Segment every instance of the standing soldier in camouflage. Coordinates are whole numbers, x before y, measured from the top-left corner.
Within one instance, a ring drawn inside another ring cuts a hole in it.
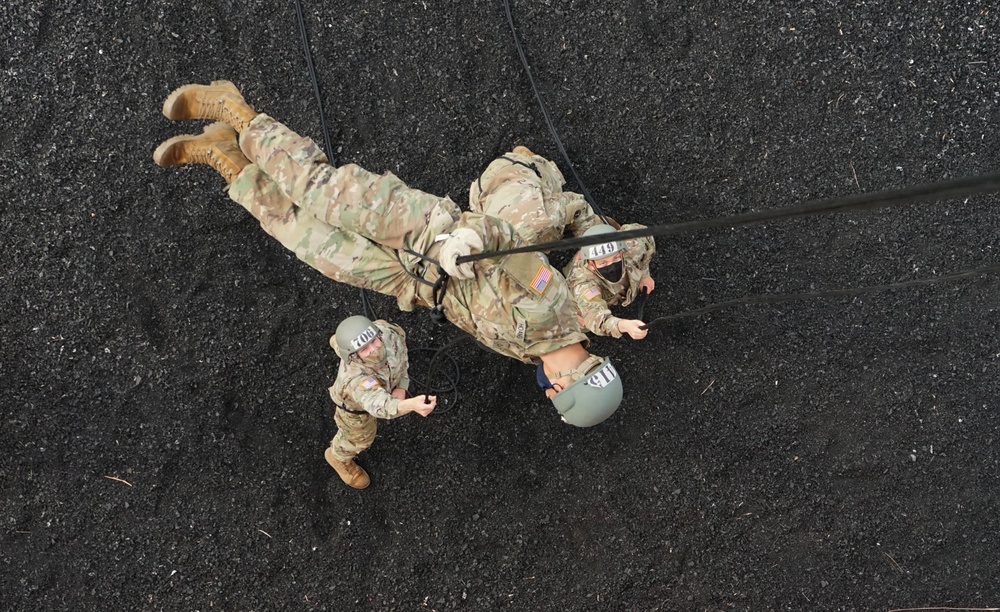
[[[608,234],[609,242],[584,247],[564,269],[565,276],[570,286],[582,324],[593,333],[606,336],[621,337],[624,332],[636,341],[647,336],[644,322],[637,319],[624,319],[613,316],[608,306],[620,304],[627,307],[642,291],[649,293],[655,289],[655,283],[649,273],[650,262],[655,252],[655,242],[651,236],[621,241],[614,240],[615,227],[601,223],[585,231],[584,236]],[[639,224],[625,224],[620,230],[640,229],[646,227]]]
[[[181,135],[163,142],[153,154],[157,165],[207,164],[219,171],[229,184],[229,196],[260,220],[261,227],[308,264],[333,280],[394,296],[401,310],[410,311],[419,306],[434,308],[454,324],[497,352],[538,366],[546,379],[546,392],[565,422],[586,427],[600,423],[616,410],[622,398],[622,381],[608,359],[589,355],[566,281],[539,253],[526,253],[457,264],[457,258],[476,252],[504,250],[524,244],[516,228],[504,220],[480,213],[462,213],[450,199],[411,189],[390,172],[378,176],[354,164],[333,167],[315,142],[299,135],[267,115],[256,113],[230,81],[217,81],[209,85],[185,85],[171,93],[164,102],[163,113],[172,120],[215,119],[224,122],[210,125],[200,135]]]
[[[355,463],[354,458],[373,443],[377,429],[376,419],[392,419],[414,411],[426,418],[436,407],[436,397],[423,395],[407,399],[406,394],[409,385],[407,352],[405,342],[405,332],[399,327],[382,320],[372,321],[362,316],[353,316],[343,320],[329,342],[341,361],[336,380],[329,391],[336,407],[334,418],[338,430],[325,452],[325,459],[346,484],[357,489],[365,489],[370,483],[370,478],[366,471]]]

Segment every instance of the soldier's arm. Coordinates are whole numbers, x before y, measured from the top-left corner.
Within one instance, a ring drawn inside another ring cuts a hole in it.
[[[410,380],[408,373],[408,353],[406,345],[406,333],[400,326],[393,324],[387,324],[387,326],[396,337],[392,339],[394,348],[400,361],[401,376],[397,387],[407,392],[409,390]]]
[[[650,236],[637,238],[627,241],[627,251],[630,261],[636,270],[640,271],[639,278],[649,276],[649,267],[652,259],[656,252],[654,237]],[[622,230],[641,229],[645,229],[647,226],[640,224],[627,224],[622,226]]]
[[[365,411],[377,418],[392,419],[402,415],[398,408],[401,400],[394,397],[381,384],[376,377],[362,374],[350,380],[345,386],[345,392]]]
[[[455,227],[462,227],[471,229],[483,239],[484,247],[484,252],[493,251],[515,247],[520,245],[520,236],[514,227],[509,223],[501,219],[488,216],[481,213],[463,212]]]
[[[599,335],[619,338],[622,334],[618,326],[620,319],[612,314],[608,305],[603,297],[599,286],[595,283],[570,278],[574,299],[583,324],[592,332]]]

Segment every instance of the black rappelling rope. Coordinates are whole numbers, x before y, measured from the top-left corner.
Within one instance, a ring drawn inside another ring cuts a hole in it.
[[[330,129],[326,119],[321,91],[313,60],[303,11],[300,0],[294,0],[298,24],[306,63],[313,90],[319,107],[319,114],[324,140],[324,151],[328,161],[332,166],[336,165],[330,133]],[[359,289],[360,298],[365,316],[372,320],[378,319],[377,314],[365,289]]]
[[[723,226],[732,226],[859,210],[867,210],[907,205],[923,201],[937,201],[1000,191],[1000,172],[974,177],[955,179],[891,190],[811,201],[792,206],[701,220],[689,221],[629,230],[621,230],[615,233],[614,240],[622,240],[650,236],[664,236]],[[607,241],[608,235],[581,236],[503,250],[475,253],[458,257],[455,264],[471,262],[519,253],[574,249]]]
[[[893,190],[813,201],[789,207],[715,218],[616,232],[616,240],[648,236],[661,236],[720,226],[730,226],[832,213],[906,205],[917,202],[943,200],[1000,191],[1000,174],[995,173],[975,177],[950,180]],[[1000,264],[963,271],[941,277],[906,281],[892,284],[797,294],[749,296],[655,319],[642,328],[647,329],[651,326],[682,318],[696,316],[740,304],[766,304],[821,297],[832,297],[862,294],[921,285],[929,285],[1000,272]],[[461,263],[524,252],[577,248],[601,242],[606,236],[572,238],[502,251],[475,254],[458,258],[457,263]],[[638,318],[642,319],[644,307],[644,293],[638,300]]]
[[[774,209],[753,213],[618,232],[615,237],[622,240],[647,236],[662,236],[713,227],[737,225],[858,209],[870,209],[907,204],[928,200],[940,200],[1000,191],[1000,173],[977,177],[952,180],[895,190],[815,201],[783,209]],[[851,295],[951,281],[1000,271],[1000,264],[961,272],[942,277],[916,280],[884,285],[798,294],[751,296],[719,303],[697,309],[655,319],[643,328],[681,318],[701,315],[735,305],[775,303],[818,297],[831,297]],[[576,171],[559,137],[535,82],[515,28],[509,0],[504,0],[506,14],[519,56],[550,133],[572,174],[588,202],[607,224],[607,218],[594,200]],[[599,237],[565,239],[537,245],[489,253],[475,254],[458,258],[457,264],[523,252],[574,249],[603,242],[606,238]],[[642,319],[648,295],[644,290],[637,299],[637,318]]]
[[[300,0],[294,0],[301,39],[308,71],[319,108],[319,113],[324,139],[324,150],[330,164],[335,166],[336,162],[333,153],[332,142],[330,136],[330,130],[326,120],[321,92],[312,57],[311,47],[309,43],[308,33]]]
[[[457,361],[451,354],[444,356],[451,361],[452,369],[452,375],[439,366],[438,360],[445,352],[460,343],[473,338],[467,335],[461,335],[444,346],[437,349],[426,347],[411,348],[411,353],[429,352],[433,353],[426,369],[426,378],[420,378],[410,375],[410,379],[420,387],[420,392],[414,395],[429,395],[433,394],[438,396],[438,404],[432,414],[444,414],[455,408],[459,404],[461,398],[459,393],[458,384],[460,380],[460,368]],[[433,384],[438,374],[442,375],[446,380],[447,385],[442,386]],[[449,405],[439,396],[443,393],[452,393],[452,401]]]
[[[454,372],[453,376],[437,367],[439,356],[447,349],[466,339],[462,337],[439,349],[419,347],[412,349],[413,352],[435,351],[428,367],[426,379],[422,380],[411,377],[412,380],[424,388],[424,394],[453,392],[452,405],[436,408],[434,413],[443,414],[454,408],[460,401],[458,386],[460,376],[457,361],[450,355],[445,355],[452,363]],[[335,165],[329,127],[326,120],[321,92],[312,57],[311,47],[308,38],[308,33],[300,0],[294,0],[301,39],[309,75],[318,105],[325,146],[325,153],[330,164]],[[365,316],[372,320],[379,319],[366,290],[358,288]],[[433,386],[432,382],[439,371],[447,380],[447,386]]]
[[[363,289],[359,289],[363,310],[366,317],[373,321],[379,319],[367,291]]]
[[[732,306],[744,304],[767,304],[815,298],[837,297],[870,293],[923,285],[928,285],[958,280],[993,273],[1000,273],[1000,264],[991,265],[938,277],[911,280],[890,284],[795,294],[776,294],[752,296],[731,300],[710,305],[702,308],[657,318],[645,325],[643,329],[682,318],[697,316]]]
[[[553,123],[535,82],[515,27],[509,0],[504,0],[506,14],[518,54],[523,66],[550,133],[582,193],[595,212],[599,215],[604,223],[608,225],[608,220],[594,199],[578,174],[567,153]]]

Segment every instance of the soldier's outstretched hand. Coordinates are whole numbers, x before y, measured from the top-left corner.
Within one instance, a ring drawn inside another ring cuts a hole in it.
[[[644,322],[640,320],[629,320],[621,319],[618,324],[618,328],[622,333],[626,333],[634,340],[640,340],[646,337],[647,333]]]
[[[436,406],[436,396],[420,395],[400,401],[398,408],[398,413],[416,412],[422,416],[426,417],[433,411]]]

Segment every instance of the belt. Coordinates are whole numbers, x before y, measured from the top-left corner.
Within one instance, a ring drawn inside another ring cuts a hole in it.
[[[366,415],[370,413],[364,411],[350,410],[345,407],[335,403],[336,408],[352,414],[361,415]]]

